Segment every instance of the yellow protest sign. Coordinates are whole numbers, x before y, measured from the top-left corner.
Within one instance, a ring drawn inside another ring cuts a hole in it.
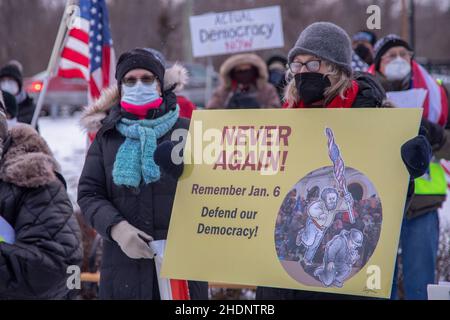
[[[173,208],[162,272],[163,277],[307,290],[377,297],[389,297],[409,177],[400,155],[400,148],[403,143],[417,135],[422,109],[286,109],[282,110],[230,110],[197,111],[192,118],[184,155],[185,169],[179,181]]]

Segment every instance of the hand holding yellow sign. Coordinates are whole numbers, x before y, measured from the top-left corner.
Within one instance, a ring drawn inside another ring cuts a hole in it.
[[[162,276],[170,278],[221,282],[380,297],[389,297],[409,177],[400,156],[400,146],[409,139],[417,135],[422,110],[408,109],[360,109],[302,110],[271,110],[199,111],[194,113],[184,155],[185,171],[178,184],[171,220]]]

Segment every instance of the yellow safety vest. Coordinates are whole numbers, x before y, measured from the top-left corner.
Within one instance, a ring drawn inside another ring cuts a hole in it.
[[[419,178],[415,179],[415,194],[420,195],[446,195],[447,189],[447,183],[444,168],[438,163],[430,163],[429,174],[425,174],[425,175]]]

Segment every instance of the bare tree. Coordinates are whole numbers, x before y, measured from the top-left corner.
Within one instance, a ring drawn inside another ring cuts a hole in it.
[[[64,6],[64,2],[60,1],[36,0],[0,0],[0,39],[2,39],[0,47],[0,61],[1,65],[12,59],[16,59],[22,62],[25,74],[30,75],[45,69],[52,49]]]

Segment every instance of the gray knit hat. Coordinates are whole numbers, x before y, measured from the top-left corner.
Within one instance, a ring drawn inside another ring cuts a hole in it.
[[[351,65],[352,61],[352,49],[350,37],[348,35],[342,28],[332,23],[326,22],[317,22],[310,25],[302,31],[294,47],[290,51],[288,55],[288,62],[291,63],[296,56],[300,54],[311,54],[337,65],[344,69],[349,74],[353,73]]]

